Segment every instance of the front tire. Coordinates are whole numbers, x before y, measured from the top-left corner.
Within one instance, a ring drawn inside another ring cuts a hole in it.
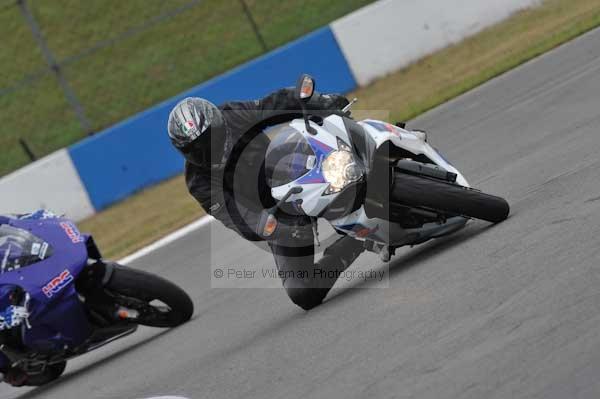
[[[186,292],[178,286],[163,278],[150,273],[116,264],[109,281],[105,287],[110,293],[114,294],[116,303],[141,312],[139,316],[133,321],[138,324],[152,327],[167,328],[177,327],[191,319],[194,309],[192,301]],[[167,307],[161,307],[150,303],[157,300],[164,303]]]
[[[510,210],[509,204],[503,198],[491,195],[455,184],[435,179],[395,172],[392,190],[392,201],[406,206],[431,209],[457,215],[461,215],[496,223],[503,221],[507,218]]]

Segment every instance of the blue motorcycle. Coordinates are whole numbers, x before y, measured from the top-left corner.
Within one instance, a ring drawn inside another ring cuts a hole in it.
[[[67,361],[135,332],[139,325],[163,328],[175,327],[189,320],[193,313],[193,304],[189,296],[178,286],[156,275],[103,260],[101,254],[92,237],[81,233],[73,222],[44,211],[39,211],[33,214],[17,217],[0,217],[0,331],[0,367],[18,369],[27,375],[24,385],[39,386],[58,378],[64,371]]]

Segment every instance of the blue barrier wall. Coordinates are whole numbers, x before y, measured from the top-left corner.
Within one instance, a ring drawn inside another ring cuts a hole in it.
[[[114,126],[69,148],[70,155],[95,209],[99,210],[127,197],[138,190],[181,173],[183,169],[183,159],[171,146],[166,134],[166,126],[169,112],[178,101],[190,95],[206,98],[217,104],[228,100],[247,100],[261,97],[279,88],[294,85],[300,73],[308,73],[316,77],[318,91],[345,93],[356,88],[356,82],[333,34],[329,27],[325,27],[196,87]]]

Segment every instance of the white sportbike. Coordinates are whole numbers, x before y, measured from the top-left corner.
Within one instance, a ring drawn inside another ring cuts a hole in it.
[[[309,216],[314,220],[325,218],[336,231],[364,241],[367,249],[380,255],[387,262],[398,247],[417,244],[456,232],[464,227],[470,217],[496,223],[506,219],[509,213],[509,206],[505,199],[472,189],[464,176],[435,149],[428,144],[425,132],[405,129],[404,124],[393,125],[382,121],[368,119],[356,122],[348,116],[351,104],[334,115],[319,117],[304,109],[304,118],[275,126],[268,134],[272,139],[267,151],[265,161],[267,178],[273,198],[278,199],[278,205],[265,213],[259,226],[260,233],[265,237],[271,235],[277,225],[277,212]],[[309,75],[302,75],[296,87],[296,97],[305,105],[314,92],[314,81]]]

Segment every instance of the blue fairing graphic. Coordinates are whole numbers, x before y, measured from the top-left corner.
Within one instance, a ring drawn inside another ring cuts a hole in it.
[[[373,127],[379,131],[384,132],[395,133],[400,137],[397,133],[394,126],[387,123],[375,121],[369,121],[371,120],[363,122]]]
[[[297,180],[297,183],[302,184],[314,184],[327,183],[322,173],[321,166],[323,161],[329,154],[335,150],[335,149],[309,136],[308,141],[311,147],[314,152],[317,161],[313,169],[308,173]]]
[[[379,225],[375,226],[374,228],[370,228],[363,225],[359,223],[354,223],[350,224],[337,226],[337,228],[345,231],[349,231],[354,232],[356,237],[363,238],[368,238],[379,230]]]

